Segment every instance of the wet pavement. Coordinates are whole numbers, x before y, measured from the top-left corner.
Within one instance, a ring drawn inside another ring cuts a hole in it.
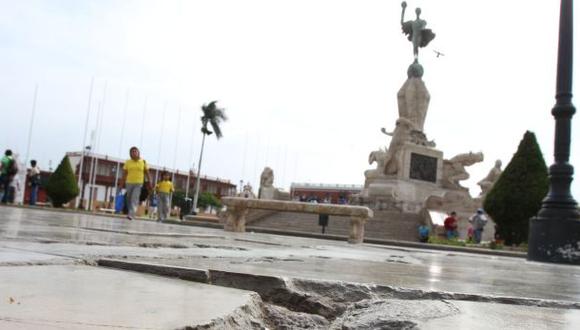
[[[113,328],[136,329],[175,329],[188,325],[206,324],[216,317],[229,313],[239,307],[250,304],[258,295],[250,292],[191,282],[180,282],[156,276],[81,266],[68,265],[64,266],[22,267],[0,267],[0,289],[4,303],[0,305],[0,328],[37,329],[56,329],[69,328],[88,329]],[[214,304],[207,304],[207,300],[213,300]],[[44,278],[50,280],[49,286]]]
[[[450,322],[473,324],[477,318],[487,315],[506,328],[528,327],[529,320],[535,320],[536,328],[572,329],[571,324],[580,322],[580,267],[529,262],[521,258],[492,256],[368,244],[353,245],[348,242],[253,233],[233,233],[211,228],[161,224],[154,222],[75,213],[8,207],[0,207],[0,272],[11,273],[17,285],[26,287],[24,279],[18,276],[18,267],[57,269],[46,277],[58,282],[68,272],[103,272],[103,277],[139,276],[139,281],[162,281],[151,285],[186,286],[185,292],[193,283],[92,266],[102,258],[168,266],[317,281],[337,281],[387,286],[426,291],[514,298],[509,305],[471,301],[453,301],[455,311],[443,317],[415,318],[415,324],[421,328],[430,329],[447,328]],[[184,325],[201,324],[229,312],[218,311],[210,317],[188,320],[181,315],[169,314],[160,302],[152,305],[160,310],[164,316],[182,323],[155,323],[155,313],[147,316],[152,328],[177,328]],[[554,300],[564,308],[544,308],[518,306],[518,299]],[[41,291],[34,301],[64,299],[56,285],[52,291]],[[114,295],[115,290],[124,290],[122,286],[112,287],[100,282],[95,284],[112,289],[102,299],[94,302],[98,306]],[[240,291],[232,302],[241,307],[250,298],[249,291]],[[8,319],[22,319],[24,314],[11,315],[4,306],[0,311],[0,321]],[[186,306],[193,296],[185,295],[174,304]],[[75,290],[75,296],[92,296],[90,292]],[[478,324],[472,328],[489,329],[490,324]],[[100,319],[90,320],[90,324],[108,324]],[[146,296],[132,298],[144,302],[149,301]],[[320,328],[332,328],[332,324],[324,324]],[[68,320],[67,313],[59,320]],[[210,291],[220,289],[209,285]]]

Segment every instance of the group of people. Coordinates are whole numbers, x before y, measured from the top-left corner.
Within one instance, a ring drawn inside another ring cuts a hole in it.
[[[145,160],[141,158],[139,149],[136,147],[130,147],[130,158],[124,164],[123,169],[124,173],[119,185],[120,189],[125,189],[127,208],[128,212],[127,219],[132,220],[135,218],[137,207],[140,202],[140,197],[145,188],[147,194],[151,193],[153,198],[158,204],[159,211],[157,213],[158,221],[163,221],[168,218],[171,206],[171,197],[174,191],[174,187],[171,178],[171,174],[165,171],[161,173],[161,178],[153,188],[149,173],[149,169]],[[0,160],[0,201],[5,204],[10,203],[14,203],[16,193],[21,190],[20,181],[18,177],[20,171],[17,158],[9,148]],[[29,187],[29,205],[36,205],[38,196],[38,192],[41,181],[41,172],[36,160],[30,160],[30,167],[27,171],[26,175],[27,177],[26,181]]]
[[[488,221],[483,209],[479,208],[467,221],[471,224],[468,228],[467,235],[467,240],[477,244],[481,243],[484,228]],[[447,239],[457,239],[459,235],[458,234],[458,222],[457,213],[453,210],[449,215],[444,222],[444,226]]]
[[[0,200],[2,204],[13,203],[17,200],[17,194],[22,192],[22,188],[19,176],[20,170],[17,157],[10,149],[7,149],[0,161]],[[30,167],[27,171],[26,176],[26,182],[30,188],[29,191],[29,205],[36,205],[38,193],[38,189],[40,184],[40,169],[37,164],[37,160],[30,160]]]
[[[127,216],[127,220],[133,220],[136,215],[137,208],[140,202],[140,197],[143,193],[143,190],[146,190],[146,196],[152,191],[152,205],[158,208],[158,217],[157,221],[162,222],[168,218],[171,205],[171,197],[174,191],[174,187],[171,178],[171,174],[165,171],[161,173],[161,179],[156,183],[154,192],[148,166],[145,160],[141,158],[139,149],[136,147],[131,147],[129,153],[131,158],[124,162],[123,171],[123,177],[118,187],[126,190]]]
[[[467,241],[472,242],[477,244],[481,243],[483,231],[488,221],[483,209],[479,208],[468,220],[470,224],[467,233]],[[445,237],[450,240],[459,238],[458,225],[458,221],[457,212],[453,211],[444,219]],[[419,238],[420,242],[428,242],[430,232],[429,227],[425,225],[421,225],[418,230],[419,232]]]

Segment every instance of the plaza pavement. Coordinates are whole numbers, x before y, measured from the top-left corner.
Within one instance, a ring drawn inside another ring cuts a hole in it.
[[[342,241],[252,233],[230,233],[219,229],[176,225],[75,213],[0,206],[0,302],[0,328],[36,329],[43,328],[91,329],[96,328],[174,329],[203,327],[207,329],[278,328],[362,329],[366,328],[447,329],[452,324],[453,328],[486,329],[575,329],[580,323],[580,267],[529,262],[521,258],[370,244],[353,245]]]

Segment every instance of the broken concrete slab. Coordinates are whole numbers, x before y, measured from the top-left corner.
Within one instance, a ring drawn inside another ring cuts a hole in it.
[[[221,286],[248,289],[259,293],[264,302],[265,324],[272,324],[281,329],[423,329],[434,329],[447,328],[449,324],[464,325],[478,329],[494,329],[499,325],[507,329],[518,328],[522,322],[530,325],[539,322],[541,329],[571,329],[580,319],[580,302],[572,302],[510,297],[416,290],[402,288],[352,283],[280,278],[223,271],[217,271],[208,269],[208,281]],[[143,264],[119,261],[109,265],[118,266],[124,263],[123,269],[132,269],[132,264],[137,270],[147,271]],[[519,323],[518,316],[532,315],[533,322],[528,319]],[[480,323],[489,315],[495,318],[493,323]],[[173,268],[169,266],[155,266],[161,268]]]
[[[58,264],[62,265],[67,264],[73,264],[78,262],[78,260],[73,258],[34,252],[15,249],[6,249],[0,247],[0,266],[10,266],[33,265],[47,265]]]
[[[3,295],[0,307],[0,327],[13,328],[89,328],[170,329],[181,329],[205,325],[217,328],[231,323],[230,327],[237,325],[247,329],[262,328],[261,301],[258,295],[252,292],[191,282],[173,280],[157,276],[84,266],[25,266],[21,267],[0,267],[0,291]]]
[[[140,264],[133,270],[173,277],[162,279],[178,287],[192,285],[178,278],[254,290],[262,296],[254,295],[255,302],[242,305],[223,317],[218,317],[205,324],[204,329],[235,328],[236,321],[246,329],[273,328],[308,329],[363,329],[376,319],[382,322],[372,325],[428,329],[448,328],[458,324],[469,328],[496,329],[496,325],[508,329],[520,329],[522,324],[529,328],[567,329],[576,324],[580,300],[580,267],[528,262],[520,258],[475,255],[458,252],[445,252],[396,246],[382,246],[370,244],[355,246],[342,242],[306,238],[247,233],[243,236],[206,228],[177,226],[75,214],[0,207],[0,247],[14,262],[32,260],[34,255],[47,255],[48,262],[60,262],[58,258],[94,265],[98,259],[113,259],[108,266],[125,262]],[[443,313],[446,317],[424,318],[401,306],[413,306],[438,310],[447,306],[458,313]],[[52,283],[55,278],[57,287],[67,279],[47,275],[42,280]],[[81,300],[92,292],[80,290],[72,299]],[[188,303],[178,300],[172,305],[184,309],[190,308]],[[67,272],[70,277],[76,268],[95,269],[88,266],[65,266],[73,268]],[[123,283],[114,288],[125,295]],[[537,323],[535,327],[525,320],[525,316]],[[47,268],[64,266],[20,267],[24,268]],[[27,323],[28,328],[38,328],[37,324]],[[400,311],[390,315],[386,311]],[[32,317],[26,322],[37,322]],[[116,274],[129,274],[118,270]],[[12,297],[17,305],[18,297]],[[489,319],[495,323],[483,323]]]

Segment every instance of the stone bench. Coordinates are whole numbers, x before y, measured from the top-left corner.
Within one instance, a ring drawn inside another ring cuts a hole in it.
[[[308,213],[334,215],[339,216],[350,216],[350,224],[349,243],[362,243],[364,236],[364,227],[366,220],[373,217],[373,211],[366,207],[361,206],[357,206],[326,204],[320,204],[300,202],[242,198],[238,197],[224,197],[220,200],[228,208],[225,212],[225,221],[224,230],[235,232],[245,232],[246,228],[246,217],[250,209],[256,209],[286,212]]]

